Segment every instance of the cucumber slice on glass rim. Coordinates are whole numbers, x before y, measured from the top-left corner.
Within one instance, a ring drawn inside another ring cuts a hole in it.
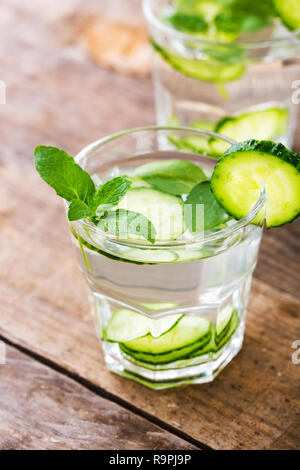
[[[251,210],[259,198],[264,182],[267,202],[266,207],[266,224],[268,228],[280,226],[293,221],[300,213],[300,155],[287,149],[284,145],[268,141],[249,140],[230,147],[219,161],[215,168],[211,178],[211,188],[220,205],[231,215],[238,220],[246,216]]]
[[[300,4],[299,0],[273,0],[274,5],[275,9],[281,18],[282,21],[289,29],[294,30],[300,28]]]

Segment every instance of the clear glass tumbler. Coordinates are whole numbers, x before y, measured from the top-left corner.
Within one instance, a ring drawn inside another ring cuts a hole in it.
[[[152,244],[146,241],[122,239],[101,230],[86,219],[69,223],[82,272],[90,288],[92,309],[99,338],[102,342],[106,364],[110,370],[156,389],[160,389],[189,383],[210,382],[242,348],[247,306],[253,270],[256,264],[262,232],[265,199],[262,193],[254,208],[244,219],[238,221],[232,220],[216,231],[204,232],[203,235]],[[78,154],[76,161],[100,183],[124,173],[128,174],[139,165],[149,162],[178,158],[188,160],[200,166],[209,177],[218,161],[213,158],[178,149],[173,145],[180,139],[200,139],[204,142],[212,139],[228,143],[227,139],[210,132],[186,128],[171,128],[154,126],[127,131],[104,138],[90,145]],[[114,331],[114,341],[107,333],[108,329]],[[253,220],[257,221],[260,216],[262,225],[252,224]]]
[[[174,29],[161,19],[163,10],[168,8],[175,0],[143,0],[143,7],[153,48],[153,75],[156,100],[157,120],[159,125],[186,125],[214,131],[238,141],[254,138],[280,141],[291,148],[297,121],[297,103],[293,103],[293,81],[298,79],[300,71],[300,31],[290,32],[278,21],[273,26],[250,36],[246,39],[232,42],[215,42],[201,39]],[[212,148],[215,154],[222,154],[226,147],[226,143]],[[200,147],[199,152],[207,150]]]

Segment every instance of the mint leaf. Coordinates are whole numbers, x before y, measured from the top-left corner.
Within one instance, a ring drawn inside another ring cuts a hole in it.
[[[229,33],[249,33],[257,31],[269,25],[270,22],[268,17],[263,16],[254,12],[250,12],[246,10],[247,11],[226,11],[222,12],[215,17],[215,22],[217,29]]]
[[[137,168],[134,173],[135,175],[140,177],[148,183],[155,187],[157,189],[175,195],[187,194],[198,183],[207,179],[205,174],[202,169],[193,163],[185,160],[175,159],[170,160],[160,161],[148,163]]]
[[[101,218],[97,226],[103,230],[103,231],[111,233],[117,236],[121,236],[134,235],[138,237],[142,236],[153,244],[155,240],[156,231],[154,226],[151,221],[141,214],[131,211],[123,209],[111,210],[106,216]]]
[[[120,176],[108,181],[99,187],[93,197],[89,201],[89,206],[96,212],[99,206],[103,206],[102,211],[109,209],[110,207],[118,204],[121,198],[125,195],[132,183],[124,176]]]
[[[177,180],[171,178],[160,176],[148,177],[146,176],[142,178],[152,186],[156,189],[176,196],[177,195],[187,194],[191,190],[194,185],[194,183]]]
[[[193,28],[197,29],[197,23],[196,18],[202,17],[206,26],[202,31],[205,32],[207,28],[210,33],[215,30],[230,34],[235,34],[252,33],[270,25],[275,15],[273,0],[262,0],[258,1],[248,0],[217,0],[213,1],[209,0],[209,2],[200,0],[175,0],[174,5],[175,12],[169,20],[176,29],[188,32],[193,32]],[[196,19],[192,20],[193,16]]]
[[[206,31],[208,26],[205,20],[201,16],[197,15],[188,14],[182,13],[176,13],[171,16],[165,19],[176,29],[180,31],[191,33],[197,33],[201,32]]]
[[[73,158],[63,151],[54,147],[39,146],[35,148],[34,159],[35,166],[42,179],[54,189],[58,195],[69,201],[76,199],[87,202],[90,197],[92,197],[95,191],[95,186],[89,174],[82,169],[74,160]]]
[[[189,194],[185,202],[185,211],[184,215],[186,224],[191,233],[200,233],[203,229],[206,230],[212,229],[225,222],[229,219],[229,215],[224,210],[217,201],[210,188],[210,182],[208,181],[196,185]],[[204,224],[200,223],[196,218],[197,214],[196,207],[199,203],[204,205]],[[190,210],[186,210],[192,208],[192,217],[190,217],[191,213]]]
[[[270,23],[269,19],[264,17],[249,13],[242,18],[240,22],[240,28],[241,32],[245,33],[249,33],[257,31],[269,25]]]
[[[78,199],[74,199],[69,206],[68,213],[68,219],[71,221],[78,220],[84,218],[91,217],[95,216],[93,211],[85,202]]]
[[[125,177],[118,177],[111,180],[101,186],[96,190],[95,185],[90,175],[86,172],[75,162],[73,158],[63,151],[54,147],[40,146],[35,148],[34,159],[35,166],[42,179],[54,189],[58,195],[70,202],[68,213],[68,217],[70,221],[78,220],[84,218],[90,218],[93,222],[97,222],[97,210],[99,205],[103,206],[102,213],[104,208],[109,209],[112,205],[117,205],[129,188],[132,183]]]
[[[205,48],[203,51],[212,58],[222,63],[232,65],[239,63],[246,57],[245,50],[241,47],[233,45],[227,46],[226,44],[225,46],[209,47]]]

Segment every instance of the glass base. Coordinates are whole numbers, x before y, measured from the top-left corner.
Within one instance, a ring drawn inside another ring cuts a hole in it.
[[[196,357],[192,359],[181,360],[169,364],[157,366],[136,361],[132,358],[122,352],[117,344],[107,343],[103,344],[106,365],[109,370],[117,374],[135,381],[151,388],[157,390],[191,384],[207,383],[213,381],[219,373],[238,353],[242,348],[244,332],[244,326],[240,324],[230,341],[217,353]]]

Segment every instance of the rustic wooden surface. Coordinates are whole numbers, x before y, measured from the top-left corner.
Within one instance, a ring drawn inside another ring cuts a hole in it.
[[[160,448],[168,450],[180,449],[189,450],[196,449],[192,445],[118,405],[92,392],[63,374],[59,373],[9,346],[7,352],[8,359],[5,369],[0,370],[0,402],[1,410],[0,433],[0,449],[58,449],[110,449],[114,448],[119,450],[130,449],[146,450]]]
[[[300,338],[300,315],[299,222],[265,233],[253,285],[243,350],[212,384],[156,392],[109,373],[105,368],[101,351],[95,337],[87,302],[87,289],[76,266],[60,201],[32,170],[32,150],[37,143],[53,144],[74,153],[91,141],[113,131],[154,122],[152,89],[150,77],[124,75],[100,66],[93,61],[78,39],[78,17],[100,9],[115,18],[117,14],[125,21],[140,21],[138,0],[88,1],[72,0],[33,0],[27,3],[16,0],[3,0],[0,7],[0,79],[7,83],[7,105],[0,105],[0,137],[1,141],[0,170],[0,338],[10,345],[7,352],[7,364],[0,366],[0,448],[141,448],[189,449],[194,448],[235,449],[300,449],[299,366],[292,364],[292,342]],[[119,6],[111,12],[110,3]]]

